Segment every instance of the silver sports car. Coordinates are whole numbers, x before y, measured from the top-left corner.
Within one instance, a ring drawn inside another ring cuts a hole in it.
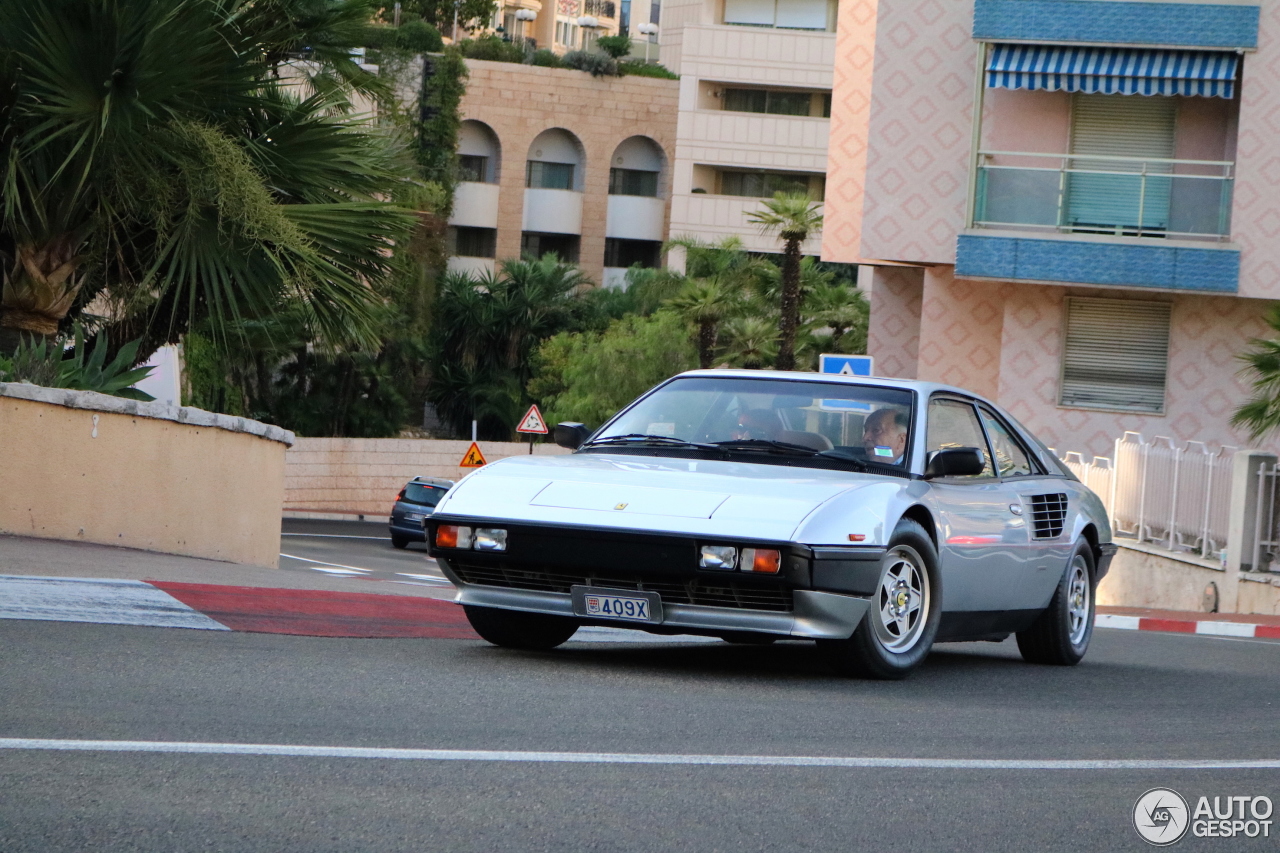
[[[556,426],[556,441],[576,452],[560,456],[515,456],[478,469],[453,488],[425,523],[430,552],[459,590],[457,597],[478,634],[499,646],[546,650],[567,641],[581,625],[625,626],[662,634],[709,634],[731,642],[766,643],[781,638],[813,639],[838,672],[880,678],[900,678],[922,662],[935,642],[1005,639],[1013,633],[1026,661],[1069,666],[1082,660],[1092,636],[1095,588],[1115,551],[1104,506],[1047,448],[998,406],[963,390],[926,382],[785,372],[706,370],[683,373],[652,389],[593,433],[573,422]]]

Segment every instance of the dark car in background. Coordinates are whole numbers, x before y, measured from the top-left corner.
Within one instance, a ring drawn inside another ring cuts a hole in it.
[[[425,542],[423,519],[432,514],[435,507],[455,482],[449,480],[425,477],[414,477],[398,494],[390,516],[390,533],[393,546],[398,549],[405,549],[410,542]]]

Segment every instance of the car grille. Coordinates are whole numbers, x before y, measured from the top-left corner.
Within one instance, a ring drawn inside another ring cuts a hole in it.
[[[1032,511],[1033,533],[1034,538],[1039,539],[1056,538],[1062,534],[1067,510],[1067,495],[1062,492],[1053,494],[1035,495],[1030,498]]]
[[[472,584],[568,594],[572,586],[579,585],[657,592],[664,603],[696,605],[780,612],[790,612],[793,608],[791,589],[779,585],[750,585],[731,582],[715,584],[702,579],[678,580],[657,580],[647,577],[610,575],[589,573],[545,571],[470,565],[452,559],[449,563],[462,582]]]

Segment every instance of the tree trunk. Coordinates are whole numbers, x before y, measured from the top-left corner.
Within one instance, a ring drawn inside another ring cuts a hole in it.
[[[832,327],[831,344],[832,350],[837,353],[840,352],[840,342],[846,330],[845,327],[833,324]]]
[[[57,335],[59,323],[66,315],[74,302],[80,284],[75,275],[79,262],[76,250],[77,242],[73,235],[62,235],[42,245],[25,244],[17,246],[13,268],[5,271],[3,293],[0,297],[0,327],[6,331],[2,338],[4,350],[11,352],[22,338],[49,339]]]
[[[714,352],[717,336],[717,325],[715,321],[705,320],[699,322],[698,347],[700,367],[707,370],[713,366]]]
[[[785,244],[782,272],[782,285],[780,311],[779,340],[779,348],[774,367],[779,370],[793,370],[795,366],[795,342],[798,324],[799,303],[800,265],[801,256],[799,239],[789,238]]]

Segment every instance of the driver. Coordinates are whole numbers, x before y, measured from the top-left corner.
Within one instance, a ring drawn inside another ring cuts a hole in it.
[[[863,446],[868,459],[888,464],[901,464],[905,455],[909,418],[907,411],[898,407],[884,407],[870,414],[864,423]]]
[[[781,425],[775,411],[771,409],[751,409],[743,411],[739,416],[736,427],[731,431],[731,440],[746,440],[750,439],[765,440],[776,440],[781,429]]]

